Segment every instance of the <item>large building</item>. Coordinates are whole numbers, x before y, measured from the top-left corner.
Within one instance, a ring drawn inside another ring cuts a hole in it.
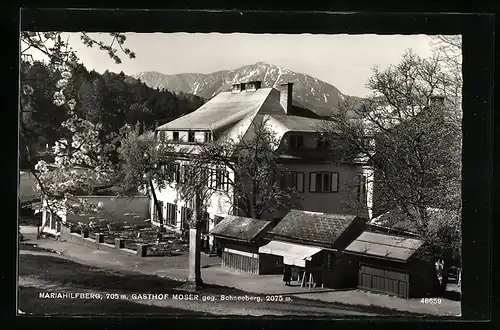
[[[329,148],[328,141],[323,138],[320,131],[326,120],[311,111],[298,106],[292,102],[293,84],[283,84],[276,88],[262,88],[260,81],[234,84],[230,90],[219,93],[195,111],[161,126],[156,129],[156,135],[159,140],[173,144],[175,150],[179,150],[178,157],[179,163],[174,176],[174,180],[182,180],[184,166],[189,162],[185,155],[186,151],[196,152],[197,144],[214,141],[222,137],[240,141],[252,135],[253,122],[265,120],[279,139],[280,160],[293,179],[288,181],[300,194],[300,208],[309,211],[342,214],[356,214],[370,219],[371,201],[371,186],[367,178],[372,174],[371,168],[361,161],[354,161],[347,163],[335,163],[327,156]],[[167,226],[179,230],[186,227],[192,205],[179,197],[175,182],[163,189],[157,189],[155,193]],[[224,217],[233,213],[231,194],[231,187],[223,178],[234,179],[233,174],[228,170],[215,174],[221,177],[213,187],[215,191],[207,205],[208,219],[205,230],[210,230]],[[159,225],[155,208],[157,203],[151,200],[151,223]],[[273,215],[269,215],[269,220],[273,220]]]

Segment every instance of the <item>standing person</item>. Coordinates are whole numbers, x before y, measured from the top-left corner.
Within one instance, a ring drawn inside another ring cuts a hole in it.
[[[287,266],[284,267],[283,277],[283,281],[284,281],[286,286],[290,286],[291,282],[291,268]]]

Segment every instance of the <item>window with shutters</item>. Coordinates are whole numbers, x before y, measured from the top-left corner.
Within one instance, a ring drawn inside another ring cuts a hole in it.
[[[304,173],[302,172],[288,171],[289,172],[285,172],[280,181],[280,186],[282,189],[293,188],[298,192],[303,192],[304,190]]]
[[[174,226],[176,225],[177,221],[177,208],[175,204],[167,203],[166,208],[166,220],[167,224]]]
[[[309,179],[309,191],[316,193],[327,193],[338,192],[339,174],[336,172],[311,172]]]
[[[189,229],[189,222],[193,213],[192,209],[190,209],[186,207],[181,207],[181,223],[182,229]]]
[[[222,190],[227,192],[229,189],[229,172],[225,170],[221,169],[215,169],[217,170],[212,170],[211,181],[210,187],[216,190]]]
[[[360,174],[357,175],[358,186],[357,184],[357,199],[359,203],[366,204],[367,202],[367,176],[360,173]]]
[[[303,142],[303,136],[301,135],[294,134],[290,136],[290,149],[298,149],[302,147],[303,147],[304,143]]]
[[[211,142],[212,140],[212,133],[210,132],[205,132],[205,140],[203,141],[207,142]]]
[[[154,203],[153,204],[154,208],[153,212],[154,212],[153,218],[155,222],[159,222],[159,218],[158,209],[157,207],[159,207],[159,209],[163,217],[163,205],[164,205],[163,201],[158,201],[158,206],[156,202]]]

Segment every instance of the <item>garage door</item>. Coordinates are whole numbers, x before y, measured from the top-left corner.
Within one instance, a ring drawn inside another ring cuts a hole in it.
[[[358,288],[385,293],[405,298],[408,298],[409,286],[409,275],[406,273],[375,266],[365,265],[367,264],[360,264]]]

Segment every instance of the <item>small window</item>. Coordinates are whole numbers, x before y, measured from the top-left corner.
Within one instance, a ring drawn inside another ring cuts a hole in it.
[[[173,132],[173,140],[174,142],[178,142],[179,140],[179,132]]]
[[[212,171],[210,187],[216,190],[223,190],[227,192],[229,189],[229,172],[221,169],[217,169]]]
[[[338,182],[339,178],[338,173],[334,172],[311,172],[309,182],[309,191],[312,192],[325,193],[334,192],[338,192]]]
[[[160,142],[163,142],[165,139],[165,131],[158,131],[157,137]]]
[[[177,221],[177,207],[175,204],[167,203],[166,208],[166,220],[169,225],[175,226]]]
[[[210,132],[205,132],[205,142],[211,142],[212,140],[212,133]]]
[[[188,132],[188,142],[195,142],[195,132]]]
[[[367,202],[367,178],[366,176],[362,174],[358,174],[357,177],[358,181],[357,192],[357,199],[359,203],[366,204]]]
[[[304,173],[302,172],[286,172],[283,176],[281,180],[280,185],[282,189],[290,188],[294,188],[297,192],[303,192],[304,190]]]
[[[293,149],[297,149],[302,147],[303,145],[303,136],[301,135],[291,135],[290,138],[290,148]]]

